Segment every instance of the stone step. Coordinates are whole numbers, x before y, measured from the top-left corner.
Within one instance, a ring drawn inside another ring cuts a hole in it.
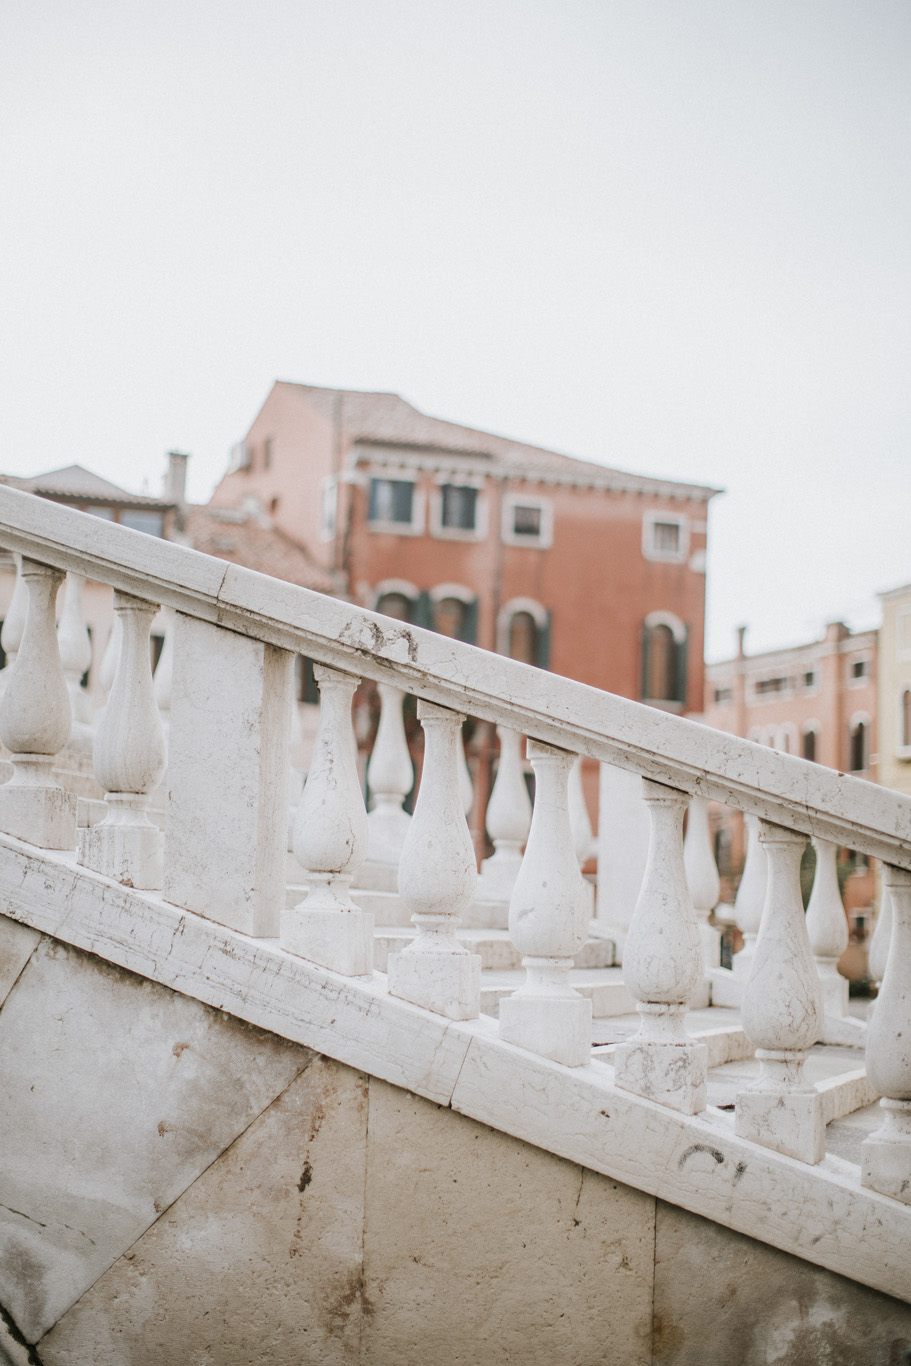
[[[514,947],[506,930],[465,928],[458,931],[458,939],[482,959],[482,974],[491,971],[518,971],[522,980],[521,956]],[[379,971],[387,971],[388,952],[402,949],[414,939],[413,927],[389,927],[377,928],[374,943],[374,968]],[[592,938],[582,948],[576,958],[576,969],[598,969],[614,966],[614,945],[610,939]],[[486,980],[482,976],[482,989]]]
[[[752,1057],[753,1047],[742,1029],[739,1011],[711,1006],[690,1009],[686,1017],[686,1031],[708,1047],[708,1064],[710,1068]],[[639,1014],[634,1011],[609,1018],[593,1019],[593,1054],[606,1061],[611,1061],[616,1045],[626,1041],[638,1033],[640,1022]]]
[[[573,987],[582,995],[592,999],[593,1015],[598,1018],[631,1013],[637,1005],[623,984],[621,967],[574,969],[570,978]],[[488,971],[481,978],[481,1011],[485,1014],[498,1016],[500,999],[515,991],[525,981],[525,971],[521,969]]]
[[[376,928],[398,927],[410,928],[412,913],[397,893],[370,889],[352,888],[351,897],[357,906],[374,914]],[[460,916],[462,927],[470,929],[506,929],[508,914],[508,906],[501,902],[476,901]],[[286,905],[290,907],[296,905],[304,899],[307,891],[306,884],[298,881],[286,885]],[[303,871],[298,866],[298,875]]]

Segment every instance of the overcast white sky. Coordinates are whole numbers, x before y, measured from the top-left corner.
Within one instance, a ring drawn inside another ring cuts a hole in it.
[[[729,655],[735,625],[749,622],[752,650],[813,638],[832,616],[861,627],[879,619],[875,592],[911,578],[911,5],[901,0],[557,0],[96,0],[6,0],[2,30],[0,177],[0,469],[26,475],[77,461],[129,488],[158,490],[168,447],[192,452],[191,497],[204,501],[275,379],[400,392],[426,412],[642,473],[724,486],[709,517],[709,657]]]

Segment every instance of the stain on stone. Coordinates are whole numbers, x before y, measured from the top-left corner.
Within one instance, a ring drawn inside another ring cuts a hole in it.
[[[345,1331],[352,1313],[357,1308],[363,1316],[370,1316],[376,1311],[366,1291],[363,1272],[360,1268],[349,1275],[347,1287],[327,1309],[327,1324],[329,1333],[337,1337]]]
[[[666,1312],[662,1311],[655,1315],[652,1334],[652,1348],[653,1358],[657,1361],[679,1351],[686,1339],[682,1329]]]
[[[610,1119],[610,1114],[606,1110],[603,1109],[599,1111],[601,1116],[607,1119]]]
[[[177,1058],[180,1058],[183,1052],[192,1046],[186,1042],[179,1042],[174,1044],[172,1051],[173,1055]]]
[[[682,1170],[690,1157],[698,1153],[706,1153],[710,1155],[718,1165],[724,1162],[724,1155],[717,1149],[704,1144],[694,1144],[689,1147],[681,1156],[678,1162],[678,1170]]]
[[[22,1335],[21,1340],[25,1341],[25,1334],[30,1334],[34,1339],[40,1335],[40,1327],[47,1319],[48,1290],[45,1266],[17,1236],[9,1229],[5,1235],[5,1245],[0,1256],[0,1281],[3,1285],[16,1287],[21,1326],[4,1313],[4,1321]]]
[[[162,1137],[166,1134],[171,1131],[173,1126],[164,1121],[160,1121],[157,1127],[157,1131],[160,1137]]]
[[[4,1306],[0,1304],[0,1317],[7,1331],[8,1336],[19,1346],[23,1348],[26,1354],[29,1366],[43,1366],[42,1360],[35,1347],[28,1343],[15,1322]],[[8,1359],[0,1346],[0,1353],[4,1362]]]
[[[303,1193],[312,1181],[313,1173],[311,1163],[306,1161],[299,1181],[297,1187],[298,1191]]]
[[[741,1161],[737,1163],[733,1180],[733,1184],[736,1185],[743,1176],[747,1170],[747,1164]]]

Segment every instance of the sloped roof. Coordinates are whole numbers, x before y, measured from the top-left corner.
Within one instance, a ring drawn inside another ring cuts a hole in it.
[[[78,464],[74,464],[38,475],[27,477],[0,475],[0,482],[40,496],[65,498],[161,509],[172,507],[173,503],[163,499],[132,494]]]
[[[282,381],[276,382],[300,391],[324,416],[340,424],[343,443],[384,444],[487,459],[526,475],[541,474],[586,481],[626,490],[647,492],[674,491],[706,500],[721,490],[711,487],[637,475],[426,415],[396,393],[341,390]]]
[[[255,516],[202,506],[188,506],[185,513],[184,534],[194,549],[222,559],[316,591],[333,594],[336,590],[331,574],[315,562],[304,547],[277,528]]]

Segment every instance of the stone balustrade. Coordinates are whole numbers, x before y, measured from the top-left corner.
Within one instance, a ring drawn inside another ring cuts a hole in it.
[[[82,864],[130,886],[161,886],[162,900],[352,978],[372,974],[372,921],[350,891],[372,838],[356,763],[351,703],[359,678],[379,684],[386,726],[371,763],[371,786],[390,837],[385,849],[416,932],[410,945],[389,955],[388,976],[376,989],[452,1020],[478,1017],[480,959],[458,939],[458,925],[477,892],[461,724],[467,713],[499,728],[502,767],[488,817],[509,900],[509,933],[525,967],[525,984],[501,1002],[500,1038],[517,1048],[578,1070],[589,1066],[591,1005],[570,985],[569,970],[584,941],[590,912],[579,862],[591,835],[571,819],[573,770],[578,754],[639,775],[652,826],[647,867],[624,949],[624,978],[639,1007],[640,1032],[615,1050],[615,1085],[688,1116],[706,1106],[706,1047],[687,1034],[685,1016],[706,971],[705,921],[718,890],[710,875],[706,801],[725,802],[759,821],[762,861],[752,864],[738,912],[746,936],[756,935],[743,996],[743,1023],[763,1065],[760,1080],[737,1097],[737,1135],[810,1164],[819,1161],[823,1115],[816,1089],[805,1080],[802,1061],[821,1029],[822,996],[816,958],[828,963],[837,955],[834,903],[821,876],[818,914],[805,921],[799,890],[799,858],[808,837],[816,840],[821,870],[830,866],[826,841],[864,851],[888,864],[894,909],[892,944],[868,1046],[869,1074],[884,1096],[885,1127],[869,1144],[864,1180],[898,1198],[911,1181],[908,981],[911,800],[803,761],[328,598],[0,487],[0,543],[20,554],[30,607],[0,707],[0,736],[13,757],[14,777],[0,789],[0,829],[34,845],[76,849],[75,812],[49,773],[70,732],[71,708],[54,626],[54,596],[66,572],[112,585],[121,626],[117,670],[96,741],[96,773],[108,796],[109,814],[79,844]],[[306,894],[286,908],[287,806],[294,656],[313,658],[322,704],[313,760],[295,819],[293,844]],[[426,742],[414,816],[400,819],[408,779],[400,729],[402,694],[415,694]],[[149,837],[143,807],[165,764],[158,704],[170,709],[166,827],[164,837]],[[159,602],[170,612],[166,649],[153,685],[148,659],[148,629]],[[537,794],[522,862],[527,817],[518,736],[527,735]],[[761,922],[755,925],[764,863],[768,864]]]

